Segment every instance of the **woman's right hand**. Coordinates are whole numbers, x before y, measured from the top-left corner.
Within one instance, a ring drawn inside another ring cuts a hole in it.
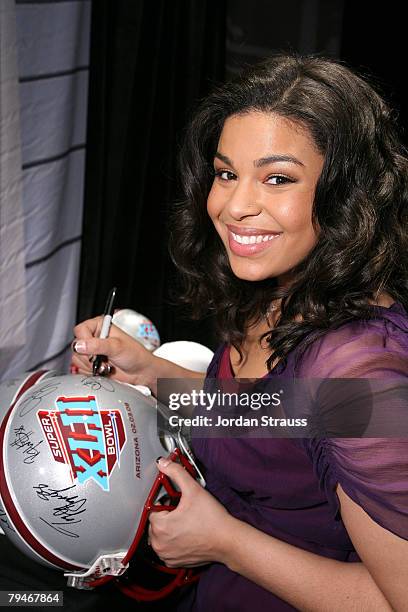
[[[85,374],[92,374],[92,366],[91,357],[99,354],[107,357],[111,369],[110,376],[115,379],[136,385],[144,385],[151,387],[156,378],[155,369],[155,362],[157,358],[140,343],[112,323],[110,328],[109,337],[101,340],[99,336],[102,325],[103,317],[99,316],[78,324],[74,329],[75,338],[72,344],[73,352],[72,365],[78,368],[78,373]]]

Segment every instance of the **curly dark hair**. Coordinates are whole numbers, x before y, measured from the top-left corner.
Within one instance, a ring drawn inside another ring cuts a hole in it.
[[[287,354],[314,330],[322,330],[319,335],[352,319],[370,319],[376,315],[369,301],[385,291],[408,310],[408,164],[406,152],[399,140],[394,116],[381,97],[367,81],[340,62],[312,55],[304,56],[279,54],[245,70],[239,77],[219,87],[201,102],[186,130],[178,159],[184,195],[182,200],[175,203],[170,220],[169,250],[183,280],[182,302],[190,306],[192,318],[198,319],[209,314],[215,315],[217,331],[221,339],[235,346],[242,357],[240,348],[249,321],[259,322],[265,316],[272,301],[282,297],[281,313],[275,327],[265,335],[272,350],[267,363],[268,371],[277,356],[286,363]],[[206,211],[206,201],[214,178],[213,161],[225,119],[251,111],[274,113],[298,123],[308,129],[325,161],[316,188],[311,221],[320,230],[318,242],[308,255],[291,271],[293,282],[288,288],[278,287],[276,279],[249,281],[237,278],[232,272],[225,248]],[[300,313],[301,321],[294,319]]]

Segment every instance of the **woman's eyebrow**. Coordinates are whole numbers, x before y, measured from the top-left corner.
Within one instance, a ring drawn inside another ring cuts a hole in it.
[[[261,167],[274,162],[286,162],[293,163],[297,165],[304,166],[302,162],[295,157],[288,155],[281,155],[275,154],[277,155],[272,155],[265,157],[259,159],[254,161],[254,167]]]
[[[295,157],[288,155],[283,155],[275,154],[269,156],[258,159],[253,162],[255,167],[262,167],[270,163],[279,162],[286,162],[293,163],[297,165],[304,166],[302,162]],[[233,166],[233,164],[229,158],[221,153],[217,151],[214,157],[219,159],[228,165]]]
[[[216,158],[231,166],[233,166],[233,164],[229,158],[221,153],[217,151],[214,156]]]

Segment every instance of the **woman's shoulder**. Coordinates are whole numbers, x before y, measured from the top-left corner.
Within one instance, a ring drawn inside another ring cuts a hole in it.
[[[323,333],[319,330],[308,337],[303,347],[301,345],[297,359],[297,375],[301,377],[366,377],[380,375],[408,375],[408,315],[403,305],[397,301],[389,307],[373,305],[372,318],[353,320],[345,323],[334,329],[327,330]]]
[[[390,306],[372,305],[373,313],[371,319],[358,319],[346,322],[335,329],[312,331],[288,358],[288,368],[283,368],[288,376],[292,370],[296,377],[312,377],[319,378],[332,377],[383,376],[386,371],[390,375],[408,375],[408,314],[401,302],[395,302]],[[224,342],[217,347],[207,371],[207,377],[212,378],[217,376],[221,360],[228,345]],[[279,363],[275,373],[280,373],[281,368]]]
[[[372,313],[371,318],[363,319],[355,319],[344,323],[336,328],[325,331],[317,330],[319,333],[316,338],[315,348],[319,348],[319,350],[328,351],[334,348],[338,348],[349,343],[354,343],[359,341],[361,343],[373,342],[375,345],[379,343],[386,345],[391,340],[396,340],[398,344],[408,342],[408,314],[403,305],[399,302],[395,302],[389,307],[371,305]]]

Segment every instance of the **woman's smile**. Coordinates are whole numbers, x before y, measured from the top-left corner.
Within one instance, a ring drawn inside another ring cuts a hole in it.
[[[262,231],[256,228],[239,228],[235,226],[227,225],[228,229],[229,246],[232,252],[239,256],[251,256],[264,251],[272,246],[282,234],[282,232],[273,232],[262,230]]]

